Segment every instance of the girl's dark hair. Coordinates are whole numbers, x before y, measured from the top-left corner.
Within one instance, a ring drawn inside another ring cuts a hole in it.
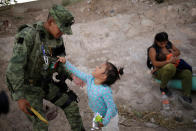
[[[102,83],[102,84],[110,86],[111,85],[115,83],[116,81],[116,80],[120,79],[120,75],[123,75],[124,72],[123,71],[124,68],[120,67],[118,70],[116,66],[115,66],[111,63],[107,61],[106,64],[106,71],[105,72],[107,76],[106,80]]]

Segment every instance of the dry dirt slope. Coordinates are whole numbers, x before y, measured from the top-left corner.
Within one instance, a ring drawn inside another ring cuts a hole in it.
[[[158,87],[159,85],[154,82],[145,64],[146,56],[146,48],[152,43],[154,35],[160,31],[167,31],[171,39],[182,52],[182,58],[186,59],[191,65],[196,66],[196,55],[195,51],[196,47],[195,41],[196,35],[196,0],[190,0],[185,1],[181,0],[168,0],[164,3],[159,5],[152,0],[92,0],[88,2],[84,0],[79,3],[66,7],[71,10],[76,18],[76,23],[73,27],[74,36],[64,36],[64,40],[66,41],[66,51],[72,62],[82,70],[86,72],[90,73],[94,67],[108,59],[120,66],[125,66],[125,74],[119,82],[118,82],[112,87],[115,101],[119,108],[120,114],[120,128],[122,131],[137,130],[148,130],[152,131],[157,130],[169,130],[165,127],[175,126],[170,120],[173,125],[161,123],[162,127],[158,125],[159,119],[155,119],[157,118],[152,114],[150,124],[142,121],[148,116],[143,111],[155,112],[155,114],[160,111],[160,95]],[[20,6],[6,12],[10,15],[2,15],[1,19],[3,20],[7,19],[10,24],[6,30],[1,32],[0,52],[1,74],[0,88],[7,90],[5,84],[5,70],[12,51],[13,41],[14,40],[13,35],[16,30],[16,27],[20,24],[33,22],[37,20],[45,20],[48,12],[48,9],[54,1],[49,1],[47,4],[44,0],[38,4],[39,6],[30,6],[31,4]],[[19,110],[15,102],[11,101],[11,112],[6,116],[1,116],[0,121],[1,130],[7,130],[28,131],[32,128],[30,123],[26,118]],[[69,83],[79,95],[81,100],[79,104],[81,113],[86,129],[89,131],[92,114],[90,110],[87,106],[87,96],[85,91],[85,87],[82,89],[75,87],[73,83]],[[172,111],[179,112],[184,118],[183,122],[190,121],[194,118],[194,111],[187,111],[183,109],[176,99],[180,92],[176,90],[173,90],[175,96],[171,98],[171,103]],[[68,129],[66,120],[61,110],[59,110],[59,116],[49,124],[49,130],[54,131],[64,131]],[[194,92],[193,97],[193,104],[196,104],[196,96]],[[10,14],[14,11],[19,11],[18,15]],[[184,130],[181,126],[174,130]],[[186,129],[187,130],[195,130],[195,127]],[[47,6],[42,6],[41,7],[43,1]],[[53,106],[49,102],[45,101],[48,105]]]

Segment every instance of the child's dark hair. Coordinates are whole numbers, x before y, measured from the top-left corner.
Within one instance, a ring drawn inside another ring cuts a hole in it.
[[[116,80],[120,79],[120,75],[123,75],[124,72],[123,71],[124,68],[120,67],[118,70],[116,66],[115,66],[111,63],[107,61],[106,64],[106,72],[105,72],[107,76],[106,80],[102,83],[102,84],[110,86],[111,85],[115,83],[116,81]]]

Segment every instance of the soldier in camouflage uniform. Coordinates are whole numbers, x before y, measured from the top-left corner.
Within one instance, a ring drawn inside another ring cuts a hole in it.
[[[63,6],[58,5],[54,5],[49,12],[48,20],[45,22],[38,22],[32,25],[24,25],[20,27],[18,32],[15,37],[15,39],[13,51],[13,55],[9,63],[7,70],[6,76],[7,84],[12,96],[13,100],[17,101],[20,109],[27,114],[27,116],[33,123],[33,127],[35,131],[48,131],[48,125],[39,120],[37,117],[30,115],[28,108],[31,106],[44,116],[43,107],[43,98],[47,99],[53,103],[57,106],[61,107],[65,114],[73,131],[83,131],[84,129],[82,121],[77,103],[77,98],[76,94],[72,91],[67,89],[68,88],[64,80],[68,78],[71,80],[71,75],[67,72],[65,70],[62,63],[56,62],[58,56],[65,56],[65,50],[63,40],[61,36],[65,33],[65,34],[72,35],[71,26],[74,22],[74,18],[70,12],[66,10]],[[53,72],[58,72],[57,78],[60,79],[60,82],[55,82],[52,78]]]

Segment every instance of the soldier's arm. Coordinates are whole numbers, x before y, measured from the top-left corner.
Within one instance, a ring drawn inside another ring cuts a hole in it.
[[[7,71],[6,74],[8,87],[11,92],[12,96],[13,99],[17,101],[17,100],[25,98],[24,97],[24,76],[25,71],[24,71],[27,64],[29,49],[30,51],[29,46],[33,44],[32,29],[28,28],[26,28],[24,29],[16,35],[14,44],[13,53],[13,54],[8,65]]]

